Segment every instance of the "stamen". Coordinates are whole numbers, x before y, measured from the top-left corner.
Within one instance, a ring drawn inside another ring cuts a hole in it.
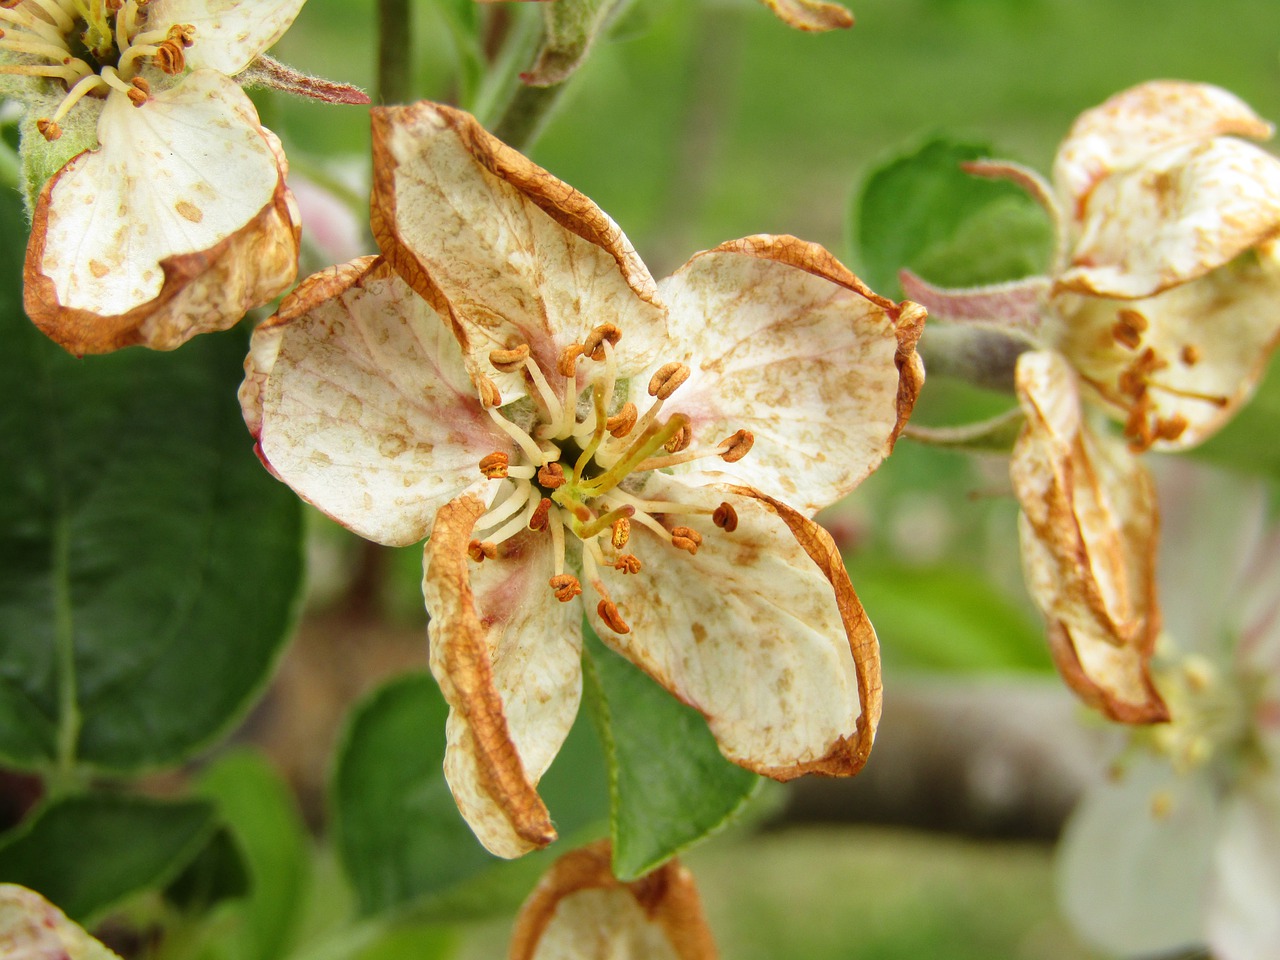
[[[592,398],[594,415],[591,439],[580,455],[573,469],[574,483],[581,481],[582,472],[595,455],[605,435],[606,422],[604,388],[602,384],[598,381],[592,385]]]
[[[1138,311],[1131,309],[1120,309],[1117,314],[1117,319],[1112,328],[1112,335],[1115,340],[1130,349],[1137,349],[1141,342],[1142,335],[1148,328],[1148,322],[1146,317]]]
[[[492,508],[476,522],[474,530],[479,531],[492,528],[523,508],[532,496],[533,488],[530,483],[520,483],[502,503]]]
[[[723,502],[712,512],[712,519],[716,526],[728,533],[734,532],[738,525],[738,518],[735,508],[727,502]]]
[[[530,356],[530,349],[528,343],[522,343],[516,347],[509,349],[491,351],[488,358],[491,365],[501,372],[508,373],[514,373],[523,367],[524,363]]]
[[[71,56],[70,52],[66,47],[45,42],[39,39],[24,39],[24,35],[18,33],[16,38],[11,37],[4,31],[0,29],[0,48],[17,53],[25,53],[46,58],[57,64],[64,64]]]
[[[537,470],[537,480],[539,485],[548,490],[553,490],[565,484],[566,479],[562,465],[558,462],[554,461],[545,464]]]
[[[1209,394],[1176,387],[1149,380],[1147,386],[1182,398],[1202,401],[1218,407],[1225,407],[1230,403],[1229,398],[1221,395]]]
[[[702,537],[698,532],[688,527],[678,526],[671,530],[671,544],[679,549],[685,550],[692,555],[696,555],[698,549],[702,542]]]
[[[531,358],[525,357],[523,364],[547,412],[548,420],[551,424],[560,424],[564,416],[563,405],[555,395],[539,366]]]
[[[754,441],[754,436],[751,432],[741,428],[733,435],[721,442],[719,446],[722,450],[721,457],[725,462],[732,463],[742,459],[752,448]]]
[[[1193,366],[1199,362],[1201,355],[1200,351],[1195,345],[1187,344],[1182,348],[1180,356],[1183,363],[1188,366]]]
[[[47,119],[39,119],[36,123],[37,130],[49,143],[58,140],[62,135],[61,127],[54,121]]]
[[[557,364],[557,370],[564,377],[570,379],[576,378],[576,363],[585,351],[583,345],[578,343],[572,343],[562,351]]]
[[[673,454],[680,452],[688,448],[692,440],[692,433],[690,428],[686,425],[664,445],[664,449]]]
[[[51,23],[40,18],[31,16],[25,9],[14,9],[14,4],[10,4],[0,7],[0,21],[8,22],[20,27],[26,28],[50,41],[60,45],[65,45],[64,34]]]
[[[584,523],[574,531],[579,538],[585,541],[595,536],[621,519],[627,519],[636,513],[635,508],[630,505],[623,505],[614,508],[594,519]]]
[[[557,600],[563,603],[569,602],[575,597],[582,594],[582,586],[576,577],[570,574],[558,574],[550,578],[549,583]]]
[[[75,60],[69,64],[60,66],[52,65],[8,65],[0,66],[0,74],[22,76],[33,76],[55,78],[61,79],[70,84],[77,82],[86,72],[88,68],[81,61]]]
[[[621,336],[621,331],[615,324],[605,323],[594,328],[587,337],[583,345],[583,352],[596,361],[602,361],[607,358],[603,347],[606,342],[611,346],[617,344]]]
[[[1155,438],[1170,441],[1176,441],[1185,431],[1189,425],[1187,418],[1181,414],[1176,414],[1170,418],[1157,420],[1154,426]]]
[[[148,81],[141,77],[134,77],[131,81],[131,86],[134,88],[128,92],[128,97],[135,107],[140,107],[150,100],[151,87]]]
[[[508,476],[509,456],[506,452],[496,451],[487,455],[479,461],[480,472],[489,479],[500,479]]]
[[[549,520],[549,515],[552,505],[552,501],[545,497],[540,500],[531,517],[528,524],[529,528],[536,531],[540,531],[547,528]]]
[[[621,571],[624,574],[637,574],[642,568],[641,561],[635,556],[631,554],[620,554],[613,565],[614,569]]]
[[[32,2],[42,10],[59,29],[63,35],[69,34],[74,28],[75,24],[71,17],[67,14],[55,0],[32,0]]]
[[[626,436],[634,427],[638,419],[638,412],[634,403],[627,401],[618,413],[606,420],[606,429],[615,439],[620,439]]]
[[[648,393],[660,400],[667,400],[674,392],[690,376],[690,369],[682,363],[676,362],[669,362],[658,369],[651,378],[648,388]]]
[[[624,479],[643,461],[656,450],[661,447],[684,426],[688,423],[688,418],[681,414],[674,414],[661,427],[651,426],[645,429],[626,452],[602,474],[582,486],[588,491],[590,496],[598,496],[611,490]]]
[[[493,559],[496,555],[496,545],[492,542],[487,541],[482,542],[473,538],[468,545],[468,556],[475,562],[479,563],[486,559]]]
[[[624,635],[630,633],[630,628],[622,618],[615,604],[611,600],[601,599],[597,606],[597,612],[599,616],[609,628],[619,635]]]
[[[611,544],[615,550],[620,550],[628,542],[630,534],[630,522],[629,515],[618,518],[613,524],[611,539]]]
[[[491,535],[491,539],[495,544],[499,544],[525,529],[538,505],[530,499],[525,509],[518,515]]]
[[[475,383],[481,405],[487,408],[493,408],[501,406],[501,395],[495,383],[487,377],[479,376]]]
[[[558,575],[564,573],[565,551],[565,540],[564,529],[559,510],[553,510],[549,512],[548,521],[552,540],[553,560],[553,572]]]
[[[540,466],[549,461],[547,456],[527,432],[508,420],[500,413],[498,408],[493,406],[486,406],[486,410],[497,425],[515,441],[534,464]]]

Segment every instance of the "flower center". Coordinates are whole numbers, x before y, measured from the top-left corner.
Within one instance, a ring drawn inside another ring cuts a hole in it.
[[[523,374],[537,410],[532,427],[525,430],[502,413],[500,393],[492,380],[482,379],[478,385],[481,401],[497,426],[517,444],[516,456],[497,451],[480,460],[479,469],[486,478],[510,480],[509,489],[476,524],[476,534],[491,530],[471,542],[469,555],[476,563],[497,555],[497,545],[526,529],[544,533],[551,538],[554,571],[548,584],[558,599],[566,603],[584,591],[577,575],[567,570],[570,543],[580,543],[580,572],[599,597],[597,613],[619,635],[630,631],[604,585],[603,572],[611,568],[623,575],[637,573],[644,564],[628,550],[633,524],[641,524],[669,546],[696,556],[703,536],[680,521],[681,516],[709,515],[717,527],[730,534],[737,526],[737,514],[728,502],[713,508],[639,498],[621,486],[629,477],[711,456],[733,463],[749,453],[754,437],[744,429],[710,447],[695,445],[687,416],[679,413],[664,414],[664,404],[690,375],[688,367],[677,361],[660,366],[647,387],[652,401],[642,414],[632,402],[618,402],[615,346],[622,334],[614,324],[597,326],[583,343],[570,344],[559,356],[556,370],[564,379],[564,389],[557,395],[525,344],[491,353],[489,359],[496,371]],[[590,365],[587,389],[577,393],[579,363]]]
[[[0,65],[0,73],[47,78],[62,83],[65,93],[54,113],[37,121],[37,129],[50,142],[63,135],[59,123],[84,96],[104,96],[113,89],[123,92],[138,107],[150,100],[150,83],[136,73],[142,64],[149,61],[165,74],[176,75],[186,68],[184,49],[194,44],[195,26],[175,23],[162,30],[146,30],[148,0],[0,0],[0,51],[18,55],[16,61]]]
[[[1129,441],[1129,448],[1136,453],[1143,452],[1160,440],[1174,441],[1180,437],[1190,424],[1182,413],[1163,418],[1157,414],[1151,395],[1155,391],[1220,407],[1227,406],[1227,397],[1196,392],[1162,382],[1158,374],[1170,367],[1170,360],[1150,345],[1144,347],[1143,343],[1149,324],[1146,317],[1138,310],[1126,308],[1119,310],[1111,331],[1114,342],[1133,355],[1117,379],[1118,396],[1113,397],[1127,412],[1123,434]],[[1181,347],[1176,362],[1186,368],[1194,367],[1201,359],[1200,347],[1188,342]]]

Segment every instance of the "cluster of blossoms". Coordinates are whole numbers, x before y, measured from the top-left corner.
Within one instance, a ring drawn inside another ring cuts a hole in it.
[[[1049,625],[1050,645],[1059,670],[1078,695],[1114,720],[1137,723],[1165,720],[1169,715],[1147,669],[1162,625],[1154,578],[1158,515],[1153,482],[1137,454],[1150,450],[1186,450],[1213,434],[1251,395],[1280,336],[1280,247],[1280,161],[1239,137],[1268,138],[1272,128],[1227,91],[1201,84],[1155,81],[1124,92],[1080,116],[1057,153],[1051,183],[1015,164],[986,161],[969,165],[974,174],[1016,180],[1041,202],[1057,226],[1057,254],[1049,275],[976,290],[941,290],[907,274],[903,286],[938,319],[997,328],[1024,342],[1014,378],[1026,422],[1010,462],[1013,485],[1022,509],[1021,538],[1026,580]],[[1121,423],[1123,438],[1114,437],[1107,420]]]
[[[240,399],[263,462],[307,501],[367,538],[394,545],[427,540],[424,587],[431,631],[431,665],[451,706],[445,771],[461,810],[487,848],[508,858],[545,844],[556,835],[535,787],[569,731],[581,697],[581,623],[584,612],[603,641],[705,715],[726,757],[769,777],[856,773],[869,752],[881,706],[877,642],[830,537],[809,517],[848,492],[886,456],[911,410],[923,378],[915,348],[924,311],[877,297],[822,248],[789,237],[755,236],[697,255],[673,276],[656,284],[615,224],[589,200],[486,133],[471,116],[448,107],[424,104],[374,110],[373,230],[383,253],[312,276],[255,333]]]

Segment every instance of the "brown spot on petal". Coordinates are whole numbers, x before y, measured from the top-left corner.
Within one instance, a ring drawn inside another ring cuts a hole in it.
[[[178,201],[175,205],[176,212],[185,219],[193,223],[198,223],[202,221],[204,216],[203,212],[196,206],[186,201]]]
[[[107,266],[96,260],[90,260],[88,265],[93,276],[100,279],[104,277],[110,272]]]

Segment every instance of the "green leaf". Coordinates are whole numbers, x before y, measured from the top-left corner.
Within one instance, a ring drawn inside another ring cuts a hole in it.
[[[494,857],[482,848],[458,812],[443,775],[444,727],[448,709],[432,676],[412,673],[387,683],[354,710],[338,752],[331,792],[336,847],[363,914],[369,915],[404,908],[420,918],[486,914],[504,911],[518,903],[549,861],[607,817],[607,793],[603,759],[589,723],[580,716],[556,760],[538,787],[563,839],[546,851],[511,863]]]
[[[983,576],[958,567],[917,568],[859,561],[849,563],[850,577],[877,631],[887,669],[899,668],[947,672],[1029,671],[1048,674],[1053,670],[1038,618],[998,593]]]
[[[357,960],[446,960],[456,954],[457,935],[453,931],[436,927],[413,926],[393,930],[357,954]]]
[[[34,889],[61,908],[69,917],[82,923],[139,891],[161,887],[171,881],[207,844],[217,824],[214,804],[201,800],[164,802],[142,797],[84,793],[49,802],[27,822],[0,839],[0,882],[16,883]]]
[[[864,277],[873,288],[885,292],[899,290],[898,271],[908,267],[934,283],[945,286],[968,286],[1009,280],[1042,270],[1050,257],[1052,226],[1034,200],[1012,183],[975,177],[961,170],[960,163],[992,156],[989,145],[935,138],[913,152],[887,162],[869,174],[852,212],[852,231]]]
[[[306,831],[288,786],[265,758],[246,749],[223,757],[201,774],[199,791],[215,803],[249,879],[248,896],[240,907],[241,922],[235,931],[222,937],[226,954],[239,960],[277,960],[285,955],[296,938],[309,886],[311,850]]]
[[[609,756],[614,873],[622,880],[636,879],[725,825],[756,789],[760,778],[724,758],[700,713],[677,700],[650,678],[592,637],[587,649],[586,695]]]
[[[220,901],[244,897],[250,889],[250,880],[244,859],[231,833],[224,827],[219,827],[204,848],[164,890],[165,899],[179,908],[193,914],[202,913]]]
[[[44,338],[23,315],[19,288],[21,219],[14,196],[0,197],[0,223],[7,240],[0,269],[0,393],[0,589],[0,757],[15,766],[69,769],[77,762],[102,770],[126,771],[178,762],[217,737],[241,715],[264,685],[291,626],[301,569],[301,514],[296,497],[257,463],[235,399],[247,341],[241,331],[202,336],[172,354],[133,349],[78,361]]]

